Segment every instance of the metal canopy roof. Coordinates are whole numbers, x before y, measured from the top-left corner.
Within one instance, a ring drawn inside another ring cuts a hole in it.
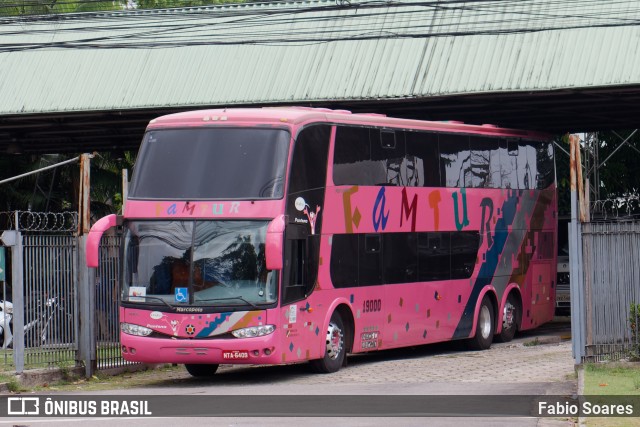
[[[455,120],[553,132],[638,127],[640,88],[640,5],[634,0],[604,2],[600,0],[438,1],[403,0],[399,2],[335,4],[333,0],[263,3],[202,8],[96,14],[0,20],[0,153],[17,149],[33,153],[136,149],[148,120],[163,114],[191,109],[228,106],[303,105],[382,113],[392,116],[436,120]]]

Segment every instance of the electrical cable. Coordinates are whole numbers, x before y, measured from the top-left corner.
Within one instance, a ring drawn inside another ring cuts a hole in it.
[[[600,0],[444,0],[439,1],[389,2],[372,1],[338,6],[326,1],[259,3],[242,3],[224,6],[127,12],[100,13],[46,16],[35,19],[0,19],[0,53],[40,49],[144,49],[215,45],[263,45],[310,44],[340,41],[352,41],[484,35],[502,35],[585,28],[627,27],[640,25],[640,4],[631,0],[613,0],[605,3]],[[28,34],[34,41],[10,43],[12,37],[23,39]],[[64,2],[71,4],[97,0]],[[568,11],[581,11],[574,15]]]

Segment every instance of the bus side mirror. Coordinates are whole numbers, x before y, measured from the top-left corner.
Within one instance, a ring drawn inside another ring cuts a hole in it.
[[[95,268],[99,266],[99,247],[101,238],[104,232],[118,224],[119,220],[118,216],[114,214],[111,214],[100,219],[93,225],[87,237],[86,248],[86,258],[87,266]]]
[[[280,215],[270,222],[267,228],[265,248],[266,262],[266,266],[268,270],[281,270],[283,267],[283,241],[285,226],[285,215]]]

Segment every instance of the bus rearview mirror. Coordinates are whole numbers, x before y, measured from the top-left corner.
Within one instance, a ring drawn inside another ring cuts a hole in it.
[[[99,247],[101,238],[104,232],[118,224],[118,215],[112,214],[104,217],[97,221],[91,228],[87,237],[86,248],[86,262],[88,267],[96,268],[99,264]]]
[[[283,241],[285,226],[285,215],[280,215],[272,220],[269,224],[267,228],[265,248],[266,266],[268,270],[281,270],[283,267]]]

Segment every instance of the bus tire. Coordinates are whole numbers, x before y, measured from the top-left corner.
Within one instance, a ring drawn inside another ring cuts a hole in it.
[[[344,323],[340,314],[336,311],[332,315],[326,334],[326,344],[324,358],[310,361],[311,366],[314,371],[321,373],[332,373],[338,371],[343,364],[346,356],[345,333]]]
[[[484,350],[489,349],[493,340],[495,326],[493,305],[488,295],[485,295],[482,301],[478,315],[475,336],[468,341],[468,348],[472,350]]]
[[[189,374],[195,377],[212,377],[216,372],[219,366],[218,364],[185,364],[185,367]]]
[[[509,342],[512,340],[518,328],[520,321],[521,310],[518,303],[517,298],[514,293],[510,293],[505,304],[501,318],[502,322],[502,329],[501,333],[495,336],[495,341],[504,343]]]

